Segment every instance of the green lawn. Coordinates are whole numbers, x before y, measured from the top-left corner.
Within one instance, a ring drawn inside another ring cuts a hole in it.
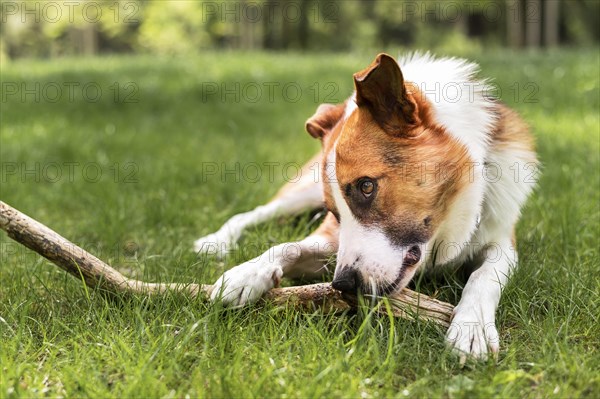
[[[471,55],[500,87],[503,100],[518,109],[534,129],[544,172],[518,226],[521,266],[505,291],[497,317],[502,349],[498,360],[461,367],[444,346],[444,330],[434,325],[360,314],[337,316],[255,307],[233,312],[176,295],[150,299],[140,297],[113,300],[86,289],[79,281],[0,234],[0,273],[1,397],[81,396],[108,397],[473,397],[598,397],[600,393],[600,259],[599,255],[600,193],[599,49],[537,53],[494,52]],[[20,61],[2,65],[1,140],[1,199],[42,222],[129,275],[152,281],[213,282],[223,271],[275,243],[301,238],[315,227],[309,216],[270,222],[245,234],[240,250],[223,262],[210,257],[199,258],[189,250],[194,239],[216,230],[230,216],[265,202],[295,169],[285,169],[288,162],[301,163],[320,148],[302,128],[320,101],[342,101],[352,90],[352,74],[370,63],[375,54],[331,55],[207,53],[201,56],[176,59],[137,57]],[[454,277],[434,281],[422,280],[418,289],[454,303],[460,298]],[[231,171],[222,178],[202,173],[215,166]],[[240,100],[222,90],[240,85]],[[257,178],[253,162],[260,166],[263,174]]]

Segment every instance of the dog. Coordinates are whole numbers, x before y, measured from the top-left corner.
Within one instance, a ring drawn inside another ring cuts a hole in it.
[[[240,306],[255,301],[268,290],[278,285],[283,277],[316,277],[328,272],[326,262],[333,255],[337,255],[332,287],[344,293],[362,292],[372,295],[386,295],[403,289],[418,271],[462,266],[468,263],[476,266],[466,282],[446,336],[447,343],[462,355],[483,359],[499,350],[499,337],[495,322],[495,314],[503,288],[517,264],[515,229],[522,207],[534,187],[537,162],[532,135],[518,114],[494,98],[486,81],[477,79],[478,65],[462,59],[435,57],[429,54],[412,54],[398,60],[382,52],[366,69],[353,75],[355,91],[343,104],[321,104],[305,124],[307,132],[322,143],[322,152],[305,165],[298,180],[284,186],[270,202],[251,211],[234,216],[216,232],[194,242],[195,252],[224,255],[234,247],[244,229],[277,216],[297,214],[326,206],[327,212],[321,225],[309,236],[298,242],[277,245],[258,257],[226,271],[216,282],[212,297],[230,306]],[[314,179],[314,164],[320,165],[321,179]]]

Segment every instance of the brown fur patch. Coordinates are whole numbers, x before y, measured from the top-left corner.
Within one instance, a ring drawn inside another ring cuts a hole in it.
[[[378,225],[398,246],[426,242],[444,218],[455,197],[468,182],[472,163],[466,148],[453,139],[444,129],[433,121],[430,106],[419,93],[417,87],[409,87],[409,95],[416,104],[420,122],[404,134],[399,135],[395,132],[387,132],[363,106],[356,109],[343,125],[334,129],[325,144],[325,158],[332,149],[339,136],[336,148],[336,176],[339,186],[356,218],[366,225]],[[367,209],[361,209],[352,198],[358,181],[365,176],[377,181],[377,192]],[[335,206],[328,183],[330,176],[324,173],[325,200],[329,209],[335,212]]]
[[[531,153],[531,162],[537,162],[535,154],[535,145],[533,137],[530,133],[528,125],[523,121],[517,112],[509,108],[501,103],[496,104],[496,114],[498,118],[491,135],[492,141],[492,146],[501,150],[505,149],[518,150]]]

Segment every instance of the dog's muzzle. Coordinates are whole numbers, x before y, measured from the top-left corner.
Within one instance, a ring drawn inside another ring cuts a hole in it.
[[[353,266],[344,266],[341,270],[335,277],[332,283],[333,288],[347,294],[355,294],[360,288],[366,293],[371,287],[368,285],[363,284],[363,279],[359,270]],[[405,253],[399,273],[393,282],[384,286],[377,287],[377,292],[384,294],[390,293],[396,290],[403,279],[407,270],[417,265],[420,261],[422,256],[422,252],[419,245],[412,245]]]

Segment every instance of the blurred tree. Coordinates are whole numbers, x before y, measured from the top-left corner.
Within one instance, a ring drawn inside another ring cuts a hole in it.
[[[33,56],[56,56],[66,54],[94,54],[101,51],[132,51],[139,27],[141,2],[136,0],[62,1],[45,2],[41,1],[16,1],[0,0],[0,34],[10,57]]]
[[[145,5],[142,23],[139,30],[139,44],[142,49],[161,54],[177,54],[194,53],[210,45],[209,34],[203,29],[204,17],[203,3],[199,1],[175,0],[171,1],[151,1]]]
[[[598,43],[600,40],[600,1],[596,0],[574,0],[569,2],[561,1],[561,19],[560,40],[561,44],[585,44]]]
[[[559,30],[560,4],[559,0],[547,0],[544,4],[544,44],[549,47],[552,47],[557,45],[559,41]]]
[[[524,42],[523,27],[520,17],[522,13],[522,0],[506,0],[506,20],[507,42],[510,47],[516,48],[521,46]]]
[[[539,47],[541,43],[542,6],[541,0],[527,0],[525,4],[525,12],[522,19],[525,21],[525,42],[528,47]]]

